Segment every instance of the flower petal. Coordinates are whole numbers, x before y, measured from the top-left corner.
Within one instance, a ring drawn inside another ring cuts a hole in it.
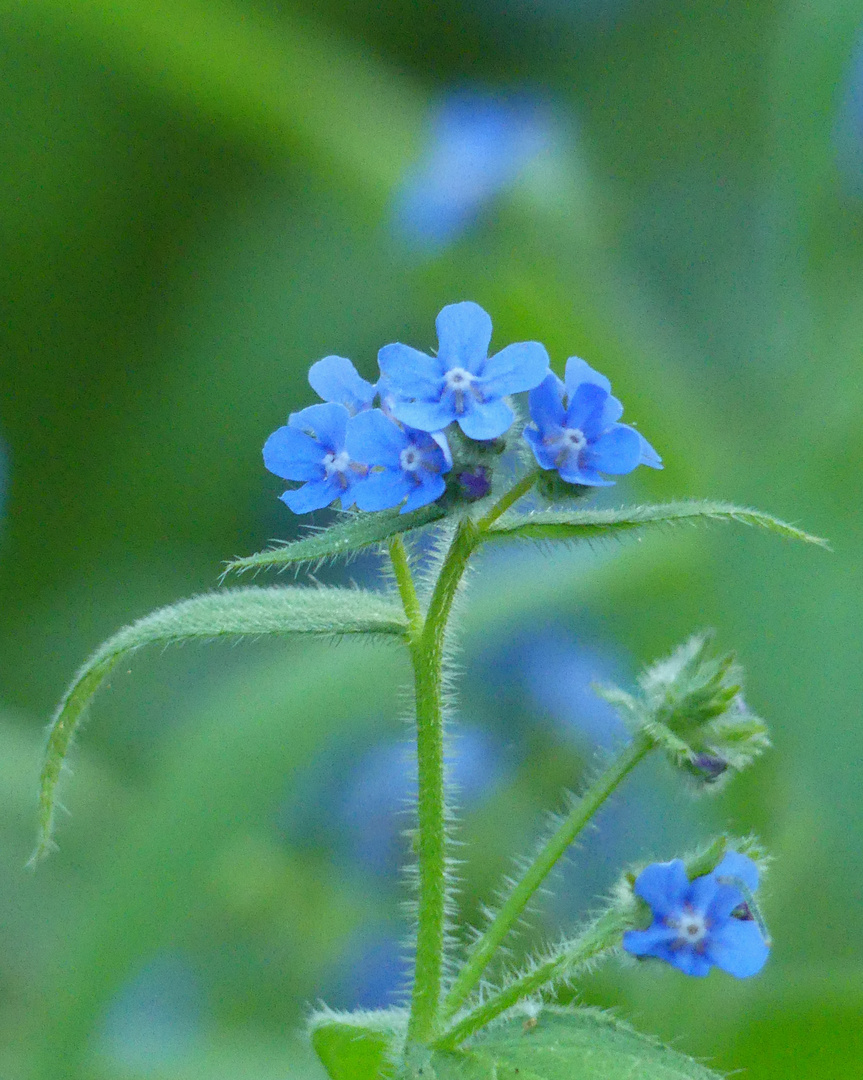
[[[625,932],[623,936],[623,948],[634,956],[644,956],[651,955],[667,960],[669,948],[678,938],[677,931],[659,923],[655,923],[646,930],[633,930]]]
[[[705,954],[713,964],[737,978],[747,978],[760,971],[768,958],[769,948],[762,935],[757,923],[753,921],[730,918],[708,935],[705,941]]]
[[[311,406],[291,415],[288,422],[290,427],[314,435],[327,452],[339,453],[343,449],[349,413],[344,405],[336,403],[325,403]]]
[[[364,511],[376,511],[396,507],[412,490],[410,482],[401,471],[386,469],[379,473],[372,473],[355,484],[352,491],[358,509]]]
[[[690,946],[683,946],[673,951],[668,958],[668,962],[687,975],[694,977],[704,977],[709,974],[711,967],[711,961],[707,957]]]
[[[399,426],[378,409],[371,409],[352,417],[348,423],[345,442],[345,448],[351,460],[368,465],[381,465],[398,468],[400,452],[409,444],[409,439]]]
[[[555,448],[544,443],[541,433],[529,427],[524,429],[523,435],[529,444],[536,460],[540,467],[547,470],[552,470],[556,468],[556,452]]]
[[[565,370],[565,382],[568,393],[573,396],[578,386],[584,383],[590,383],[600,387],[610,394],[611,390],[611,384],[608,378],[598,372],[594,369],[581,358],[573,356],[567,359]]]
[[[444,493],[446,485],[441,475],[435,474],[424,474],[420,484],[414,488],[399,513],[404,514],[436,501]]]
[[[639,463],[641,451],[640,437],[634,429],[625,424],[616,424],[608,431],[599,436],[589,447],[585,456],[585,463],[602,472],[619,475],[631,472]]]
[[[428,401],[439,400],[442,390],[443,378],[447,369],[439,357],[433,357],[401,343],[394,343],[383,347],[378,354],[379,367],[383,377],[379,386],[382,395],[392,393],[396,398],[417,399]]]
[[[563,428],[565,421],[565,411],[563,405],[564,384],[554,373],[550,373],[541,383],[530,392],[528,400],[530,416],[544,434],[548,428]]]
[[[480,441],[493,439],[503,435],[511,425],[514,419],[513,411],[503,399],[482,403],[471,401],[464,413],[456,418],[463,432],[469,438]]]
[[[371,407],[377,388],[361,377],[349,359],[332,354],[318,361],[310,368],[308,380],[313,390],[326,402],[344,404],[352,414]]]
[[[564,421],[564,426],[574,429],[583,429],[591,417],[598,416],[608,397],[608,393],[602,388],[592,383],[585,382],[579,385],[571,394]]]
[[[541,383],[549,372],[549,358],[545,347],[537,342],[522,342],[509,345],[486,361],[481,370],[477,383],[482,389],[486,397],[498,397],[533,389]]]
[[[342,491],[337,479],[333,476],[326,479],[307,483],[297,490],[287,491],[279,498],[295,513],[300,514],[306,513],[328,506],[341,495]]]
[[[446,371],[454,367],[462,367],[475,374],[479,374],[481,364],[486,360],[492,332],[492,323],[489,315],[478,304],[471,302],[462,302],[445,306],[437,316],[436,323],[439,345],[438,356]]]
[[[655,916],[664,917],[681,909],[690,885],[683,861],[678,858],[669,862],[651,864],[640,873],[634,884],[634,892],[649,904]]]
[[[409,426],[425,432],[437,432],[448,426],[456,417],[455,411],[451,396],[441,401],[433,402],[418,401],[412,402],[393,402],[391,407],[393,416],[398,420]]]
[[[738,890],[719,883],[713,872],[693,879],[686,899],[692,908],[714,922],[727,919],[733,909],[743,902],[743,898]]]
[[[757,864],[751,858],[736,851],[728,851],[713,872],[717,878],[727,877],[740,879],[751,892],[755,892],[759,885],[759,873]]]
[[[305,481],[323,478],[324,472],[322,462],[325,452],[321,445],[308,435],[289,426],[283,426],[270,435],[263,448],[263,459],[267,470],[284,479],[299,481]]]
[[[648,441],[638,432],[641,442],[641,453],[640,464],[656,469],[663,469],[662,459]]]
[[[594,469],[580,465],[567,459],[558,469],[561,478],[568,483],[594,487],[614,486],[615,481],[605,479]]]

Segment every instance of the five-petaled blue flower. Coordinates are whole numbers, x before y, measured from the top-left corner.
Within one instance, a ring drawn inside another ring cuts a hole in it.
[[[514,414],[504,397],[539,386],[548,371],[549,361],[545,348],[538,342],[524,342],[510,345],[492,357],[487,356],[493,326],[489,315],[476,303],[462,302],[444,307],[436,319],[439,347],[437,356],[430,356],[403,344],[390,344],[380,350],[381,392],[393,416],[406,425],[427,432],[439,432],[455,420],[467,437],[477,440],[491,440],[503,434],[513,422]]]
[[[565,383],[552,373],[529,394],[530,415],[536,427],[526,427],[524,433],[540,466],[547,470],[556,470],[565,482],[588,486],[610,486],[615,482],[601,477],[600,473],[619,475],[629,473],[640,464],[662,469],[661,459],[647,441],[634,428],[618,422],[623,410],[621,403],[611,395],[611,382],[580,359],[572,356],[566,363]]]
[[[409,428],[403,428],[377,408],[354,416],[347,427],[346,448],[351,458],[365,462],[369,467],[368,475],[355,488],[356,505],[360,510],[373,511],[394,507],[405,500],[400,512],[405,513],[433,502],[445,492],[445,482],[442,475],[450,470],[452,462],[446,438],[442,433],[432,434]]]
[[[305,513],[328,506],[337,499],[341,499],[342,510],[354,503],[354,486],[366,476],[367,467],[351,459],[345,447],[346,434],[350,416],[347,406],[337,403],[326,403],[311,406],[289,417],[288,425],[277,429],[268,439],[263,449],[264,464],[269,471],[287,480],[306,481],[301,488],[284,492],[280,498],[295,514]]]
[[[345,406],[352,416],[358,413],[372,408],[377,387],[361,377],[349,359],[335,355],[330,355],[314,363],[309,371],[308,380],[312,388],[324,402],[337,403]]]
[[[639,957],[655,956],[671,964],[688,975],[705,977],[714,965],[739,978],[749,977],[760,971],[770,951],[758,923],[752,917],[743,893],[736,883],[740,881],[751,894],[758,887],[758,870],[754,861],[738,852],[728,852],[711,873],[689,880],[682,860],[653,864],[641,872],[634,885],[635,892],[650,905],[654,920],[648,929],[627,931],[623,938],[623,949]]]

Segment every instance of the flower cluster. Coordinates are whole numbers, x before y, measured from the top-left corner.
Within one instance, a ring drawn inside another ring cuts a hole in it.
[[[746,978],[760,971],[768,957],[769,943],[750,906],[750,899],[759,883],[758,867],[752,858],[730,850],[710,873],[689,880],[682,860],[653,864],[644,869],[635,881],[634,890],[650,907],[653,919],[648,929],[626,931],[623,940],[623,949],[638,957],[656,956],[688,975],[704,977],[714,965],[739,978]]]
[[[323,402],[297,412],[266,441],[263,453],[266,468],[281,478],[302,484],[280,496],[294,513],[306,513],[340,501],[341,507],[372,511],[397,507],[403,514],[439,500],[449,487],[466,500],[483,497],[490,489],[490,467],[468,448],[484,453],[511,428],[516,417],[508,397],[528,390],[532,424],[523,431],[541,469],[556,472],[568,485],[603,486],[613,483],[599,474],[621,475],[641,464],[661,469],[660,457],[635,429],[619,422],[623,407],[611,394],[610,382],[576,357],[567,360],[565,384],[550,372],[548,354],[540,342],[518,342],[489,357],[492,328],[490,316],[474,302],[464,302],[445,306],[436,318],[439,351],[433,356],[399,343],[384,346],[379,353],[380,379],[374,386],[360,376],[349,359],[330,355],[312,366],[308,380]]]

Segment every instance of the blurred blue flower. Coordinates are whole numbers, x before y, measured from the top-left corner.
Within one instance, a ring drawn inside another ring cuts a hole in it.
[[[566,483],[590,486],[610,486],[615,482],[600,477],[600,472],[619,475],[631,472],[640,464],[662,469],[662,461],[647,441],[632,427],[617,422],[624,411],[621,403],[611,395],[611,382],[580,359],[572,356],[567,362],[565,383],[552,373],[531,392],[529,398],[530,415],[536,427],[525,427],[524,434],[539,465],[545,470],[556,470]]]
[[[614,708],[594,691],[593,684],[620,681],[620,665],[610,652],[582,645],[567,637],[559,627],[556,632],[533,636],[525,641],[520,667],[524,672],[527,687],[534,700],[562,731],[593,747],[612,748],[628,737],[627,729]]]
[[[648,929],[627,931],[623,939],[624,949],[634,955],[658,957],[688,975],[704,977],[714,965],[739,978],[746,978],[760,971],[768,957],[769,948],[756,921],[752,919],[743,894],[734,882],[738,878],[751,893],[758,887],[758,868],[753,860],[737,852],[728,852],[713,872],[689,881],[682,859],[649,865],[636,879],[634,891],[650,905],[654,920]]]
[[[408,987],[411,965],[406,951],[395,935],[386,928],[379,928],[374,931],[364,933],[348,946],[329,978],[324,997],[334,1008],[382,1009],[391,1006]]]
[[[366,473],[366,467],[351,460],[344,446],[350,413],[342,403],[327,403],[311,406],[290,416],[288,425],[280,428],[268,438],[263,449],[265,468],[283,479],[306,482],[299,489],[286,491],[280,498],[295,513],[305,513],[328,506],[337,499],[341,499],[341,507],[346,510],[353,502],[353,487]]]
[[[332,354],[313,364],[308,375],[309,384],[324,402],[342,404],[353,415],[371,408],[378,388],[361,377],[349,359]]]
[[[412,246],[430,248],[439,247],[457,238],[490,200],[515,183],[532,163],[550,150],[556,140],[549,109],[526,97],[508,99],[475,90],[466,90],[451,95],[439,108],[432,121],[428,147],[422,159],[408,175],[397,196],[393,210],[394,225],[400,237]]]
[[[504,398],[508,395],[536,387],[548,371],[549,361],[545,347],[535,341],[512,344],[490,358],[488,352],[492,331],[491,318],[480,306],[470,301],[444,306],[436,321],[440,349],[434,357],[402,344],[392,344],[380,349],[381,391],[393,416],[406,425],[427,432],[439,432],[455,420],[470,439],[491,440],[503,434],[513,422],[514,414]]]
[[[205,1001],[202,984],[190,964],[179,954],[165,954],[154,959],[120,990],[109,1007],[101,1030],[101,1050],[117,1063],[134,1070],[142,1070],[174,1064],[193,1053],[200,1038]]]
[[[355,486],[355,498],[359,510],[375,511],[393,507],[403,503],[400,513],[406,513],[435,501],[444,493],[446,485],[442,474],[448,472],[452,463],[446,438],[442,433],[430,434],[410,428],[404,429],[377,409],[373,409],[353,418],[347,430],[346,449],[351,458],[366,463],[369,467],[368,475]]]
[[[406,812],[416,799],[417,779],[416,759],[403,742],[392,742],[373,748],[358,765],[351,784],[340,800],[335,796],[338,808],[337,828],[348,845],[351,857],[377,876],[393,874],[404,858],[407,848],[402,834],[411,821]],[[452,787],[457,802],[466,807],[476,803],[489,794],[501,777],[502,765],[496,744],[482,728],[459,728],[447,759]]]

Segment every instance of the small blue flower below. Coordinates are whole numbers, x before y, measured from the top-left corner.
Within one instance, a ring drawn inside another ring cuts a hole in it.
[[[758,887],[758,870],[754,860],[737,852],[728,852],[711,873],[689,880],[682,859],[649,865],[636,879],[634,890],[651,908],[654,920],[648,929],[627,931],[623,938],[623,949],[638,957],[652,956],[664,960],[690,976],[704,977],[714,965],[739,978],[746,978],[760,971],[768,957],[769,947],[757,922],[752,918],[743,893],[735,882],[739,881],[752,893]]]
[[[587,486],[610,486],[615,482],[604,478],[599,473],[618,475],[629,473],[640,464],[662,469],[661,458],[640,433],[628,425],[617,422],[624,411],[621,403],[611,395],[611,382],[580,359],[573,356],[567,361],[565,383],[551,373],[529,395],[530,414],[535,426],[525,428],[524,434],[539,465],[545,470],[556,470],[565,482]]]
[[[344,446],[350,414],[345,404],[327,403],[311,406],[289,417],[288,425],[280,428],[269,437],[263,449],[264,464],[269,471],[284,479],[305,482],[300,488],[284,492],[280,498],[294,513],[301,514],[328,506],[338,498],[344,510],[354,502],[354,487],[367,473],[366,465],[352,461]]]
[[[489,440],[501,436],[513,423],[514,415],[504,397],[537,387],[548,373],[549,361],[545,348],[538,341],[511,344],[492,357],[487,356],[493,326],[489,315],[473,301],[444,306],[436,321],[439,343],[438,356],[431,356],[398,342],[380,349],[381,393],[394,417],[402,423],[426,432],[439,432],[455,421],[469,439]]]
[[[452,463],[448,445],[443,433],[431,434],[409,428],[402,428],[378,409],[371,409],[352,418],[347,430],[346,449],[351,458],[365,462],[370,467],[367,476],[357,484],[354,492],[357,506],[360,510],[373,511],[394,507],[403,502],[400,513],[406,513],[433,502],[445,492],[443,474],[449,471]]]

